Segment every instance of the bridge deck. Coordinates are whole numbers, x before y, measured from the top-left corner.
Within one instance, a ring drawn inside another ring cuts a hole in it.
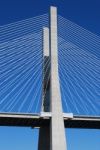
[[[36,127],[49,126],[51,117],[50,115],[43,116],[42,114],[42,116],[39,114],[27,114],[5,113],[0,113],[0,126],[12,126],[29,127]],[[70,116],[72,117],[64,115],[64,120],[65,128],[81,128],[85,129],[83,128],[96,129],[100,129],[100,117],[95,117],[79,116]]]

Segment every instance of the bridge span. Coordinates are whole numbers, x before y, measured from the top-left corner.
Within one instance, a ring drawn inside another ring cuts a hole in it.
[[[18,113],[0,113],[0,126],[11,126],[30,127],[34,128],[48,126],[50,125],[51,117],[51,113],[35,114]],[[77,116],[70,113],[63,113],[63,116],[65,128],[80,128],[87,129],[85,128],[90,129],[100,129],[100,117],[96,116],[97,117],[87,116]]]

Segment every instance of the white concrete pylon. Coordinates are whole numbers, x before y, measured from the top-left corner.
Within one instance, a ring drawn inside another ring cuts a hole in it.
[[[41,116],[42,116],[46,115],[46,111],[47,113],[50,109],[49,101],[50,99],[50,88],[46,89],[46,94],[45,91],[45,84],[47,84],[48,76],[48,72],[51,70],[49,70],[51,68],[48,68],[48,70],[47,69],[47,65],[46,65],[47,63],[46,62],[50,59],[49,52],[49,28],[45,27],[43,29],[43,82],[42,101]],[[39,139],[38,146],[38,150],[50,150],[50,126],[47,127],[43,126],[45,127],[41,127],[39,131]]]
[[[58,47],[57,30],[57,8],[55,7],[51,7],[50,10],[50,42],[51,43],[50,47],[51,65],[51,70],[50,89],[51,93],[50,96],[51,110],[52,114],[51,123],[51,140],[50,147],[51,145],[51,150],[67,150],[66,143],[65,131],[64,127],[64,123],[62,109],[61,97],[59,81],[58,68]]]
[[[44,95],[47,94],[43,91],[46,90],[44,88],[44,84],[48,81],[44,81],[45,76],[48,76],[48,74],[49,70],[45,70],[48,68],[45,68],[49,66],[46,65],[46,61],[48,61],[50,57],[50,50],[49,46],[50,48],[49,41],[49,28],[48,27],[44,27],[43,30],[43,85],[42,100],[42,107],[41,111],[44,112],[46,112],[44,111],[48,108],[45,108],[50,106],[46,106],[44,103],[46,102],[47,104],[47,99],[45,99]],[[48,77],[47,78],[46,80],[48,80]],[[50,109],[49,107],[48,112]]]
[[[44,27],[43,30],[43,50],[44,56],[49,56],[49,28],[48,27]]]

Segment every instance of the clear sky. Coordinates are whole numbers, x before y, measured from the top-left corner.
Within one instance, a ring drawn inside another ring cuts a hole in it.
[[[57,6],[58,8],[59,13],[64,17],[72,21],[98,35],[100,35],[100,1],[98,0],[1,0],[0,3],[0,25],[2,25],[17,21],[28,18],[43,14],[48,12],[51,5]],[[37,150],[36,142],[37,140],[37,131],[34,130],[29,128],[14,128],[0,127],[0,150]],[[66,132],[68,143],[68,150],[100,150],[100,130],[90,130],[68,129]]]

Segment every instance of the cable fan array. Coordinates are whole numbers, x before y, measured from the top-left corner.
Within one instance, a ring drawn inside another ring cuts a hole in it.
[[[48,27],[48,14],[42,14],[44,15],[40,15],[32,18],[27,19],[12,23],[6,25],[0,26],[0,43],[7,42],[8,40],[8,42],[13,39],[23,36],[30,34],[35,33],[42,31],[42,29],[44,26]]]
[[[87,30],[72,22],[66,19],[59,15],[58,18],[58,35],[64,39],[68,42],[70,42],[83,49],[88,52],[90,52],[99,58],[100,58],[100,37]]]
[[[58,26],[59,38],[58,42],[59,56],[59,72],[60,82],[62,101],[63,107],[63,111],[66,112],[71,112],[77,115],[91,115],[95,116],[100,115],[100,37],[99,37],[68,20],[60,16],[58,18]]]
[[[29,19],[28,19],[14,23],[3,26],[0,27],[0,111],[3,112],[18,112],[31,113],[35,113],[39,112],[41,108],[42,94],[42,76],[43,62],[42,35],[42,30],[43,26],[48,26],[48,15],[46,14],[44,15],[39,16]]]
[[[0,112],[15,112],[36,113],[40,111],[42,103],[42,98],[47,96],[46,91],[48,85],[45,85],[45,89],[43,92],[43,76],[47,79],[46,84],[50,83],[49,82],[50,76],[50,58],[44,60],[46,61],[44,64],[42,42],[42,30],[44,26],[48,27],[48,14],[43,15],[39,16],[14,23],[8,24],[9,25],[0,26]],[[100,37],[96,35],[68,20],[58,15],[58,48],[59,74],[61,93],[63,109],[64,112],[69,112],[73,113],[77,115],[100,115]],[[45,68],[45,75],[43,72],[43,68]]]

